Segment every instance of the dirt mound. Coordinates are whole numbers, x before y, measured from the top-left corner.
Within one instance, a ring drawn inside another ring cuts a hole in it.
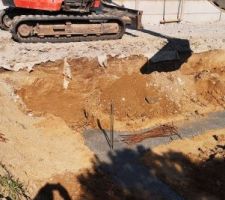
[[[217,78],[209,78],[211,79],[202,80],[198,80],[196,83],[196,90],[202,102],[206,104],[212,104],[216,106],[220,106],[224,108],[225,108],[225,82],[220,80]]]
[[[164,94],[152,85],[149,77],[136,73],[139,69],[139,63],[143,63],[144,57],[132,57],[129,59],[109,59],[109,66],[106,68],[102,68],[97,64],[95,60],[79,59],[70,61],[72,78],[67,89],[63,88],[63,82],[64,78],[62,74],[64,65],[62,61],[55,63],[48,63],[38,67],[31,75],[34,81],[30,85],[24,86],[16,92],[21,96],[27,107],[31,111],[37,114],[44,113],[50,113],[62,118],[73,128],[78,128],[89,125],[96,128],[97,124],[96,122],[98,118],[104,126],[108,127],[108,120],[110,107],[110,103],[113,102],[115,110],[115,117],[117,121],[127,122],[131,120],[136,120],[141,119],[143,121],[148,118],[153,119],[161,118],[165,119],[175,113],[179,113],[175,103],[174,103]],[[136,60],[136,66],[130,68],[129,64],[134,63]],[[114,67],[119,65],[119,69]]]
[[[181,68],[181,73],[187,75],[194,75],[199,73],[200,72],[204,72],[211,71],[220,70],[224,71],[225,63],[224,51],[222,50],[213,50],[211,51],[194,54],[188,59],[187,63],[183,64]]]
[[[170,185],[183,196],[188,199],[225,199],[225,194],[224,190],[225,184],[225,175],[224,171],[225,163],[225,138],[224,129],[219,131],[210,131],[210,133],[195,137],[192,139],[178,140],[166,145],[157,147],[152,151],[146,154],[144,161],[152,173],[157,176]]]
[[[150,84],[150,82],[147,77],[143,77],[143,75],[137,74],[135,73],[131,75],[125,75],[120,78],[116,80],[110,85],[102,91],[101,97],[101,104],[104,105],[111,102],[114,104],[116,117],[121,120],[125,118],[133,120],[140,118],[150,118],[148,119],[157,118],[164,118],[168,117],[178,111],[177,107],[166,95],[161,92],[156,88]]]
[[[18,91],[29,110],[35,113],[50,113],[62,118],[72,127],[76,129],[89,126],[93,127],[97,127],[97,120],[100,120],[105,129],[109,127],[110,104],[113,102],[115,110],[115,128],[120,130],[129,129],[137,129],[147,127],[155,123],[161,123],[170,122],[177,119],[189,117],[198,114],[203,114],[212,111],[224,109],[224,100],[225,93],[224,87],[225,75],[224,71],[225,61],[225,52],[217,50],[198,54],[193,54],[179,69],[169,72],[153,72],[149,74],[141,74],[141,70],[146,64],[146,58],[139,56],[133,56],[129,58],[108,58],[107,67],[101,67],[96,59],[89,60],[84,58],[69,60],[67,64],[70,66],[71,76],[68,80],[68,89],[64,88],[65,77],[63,73],[65,66],[65,61],[61,60],[56,62],[45,63],[38,66],[29,76],[30,79],[29,84],[24,83]],[[148,67],[152,67],[150,63]]]
[[[224,51],[214,50],[216,51],[211,51],[203,53],[196,54],[191,57],[186,64],[183,65],[181,69],[181,73],[193,77],[195,90],[197,95],[196,95],[200,102],[204,105],[211,104],[215,106],[223,107],[224,109],[225,105],[225,60]]]
[[[77,93],[70,90],[63,89],[62,81],[62,77],[58,77],[57,75],[51,77],[39,79],[35,80],[33,84],[22,89],[17,93],[22,96],[24,101],[29,109],[33,112],[40,113],[50,113],[63,119],[69,124],[73,127],[73,124],[82,126],[82,122],[84,118],[83,105],[84,100],[83,96]]]
[[[63,173],[68,170],[74,173],[78,173],[80,169],[91,167],[91,160],[93,155],[90,151],[84,144],[83,138],[80,134],[73,131],[68,127],[64,120],[58,117],[48,114],[43,117],[35,117],[30,113],[26,114],[19,108],[20,104],[18,97],[14,94],[13,90],[9,85],[2,81],[0,83],[0,102],[1,106],[0,111],[0,131],[6,142],[0,142],[0,159],[10,172],[22,182],[25,186],[29,186],[29,191],[31,195],[36,193],[40,184],[46,181],[45,180],[58,173]]]

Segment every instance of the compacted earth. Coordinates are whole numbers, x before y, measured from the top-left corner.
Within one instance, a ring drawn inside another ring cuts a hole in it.
[[[225,175],[224,171],[225,163],[225,129],[220,130],[211,130],[211,131],[196,137],[189,139],[175,141],[167,145],[160,146],[149,152],[145,155],[143,160],[148,167],[151,173],[158,177],[170,185],[183,196],[187,199],[225,199],[225,194],[224,190],[225,184]]]
[[[215,50],[191,55],[182,60],[153,63],[143,56],[132,56],[125,58],[116,58],[108,57],[105,66],[100,65],[98,59],[89,59],[85,58],[67,59],[38,64],[29,72],[23,70],[16,72],[2,70],[0,76],[0,99],[1,103],[0,118],[0,131],[2,135],[0,156],[2,161],[14,175],[20,179],[28,188],[30,194],[37,199],[43,199],[43,195],[50,195],[53,190],[53,195],[58,195],[59,199],[65,188],[73,199],[83,198],[92,199],[96,196],[115,199],[128,195],[112,182],[110,175],[97,172],[92,168],[97,159],[91,151],[84,144],[82,133],[85,129],[99,128],[99,121],[102,127],[109,128],[110,106],[114,106],[115,130],[121,130],[134,131],[160,124],[200,117],[210,112],[224,110],[225,102],[225,50]],[[218,151],[223,153],[223,136],[208,136],[218,143],[215,148],[207,145],[196,150],[200,156],[193,155],[194,163],[187,161],[195,167],[203,166],[207,159],[212,158],[206,152],[211,152],[216,157]],[[174,180],[163,174],[164,164],[162,162],[162,170],[158,170],[156,175],[163,179],[167,177],[165,181],[174,186]],[[182,194],[186,195],[186,190],[181,187]],[[153,165],[147,158],[147,164]],[[216,184],[224,184],[220,180]],[[179,171],[183,169],[176,165]],[[100,187],[104,192],[99,192]],[[103,185],[101,180],[105,180]],[[90,177],[92,181],[88,181]]]

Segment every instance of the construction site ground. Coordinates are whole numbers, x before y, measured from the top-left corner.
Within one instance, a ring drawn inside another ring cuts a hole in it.
[[[20,44],[13,41],[8,32],[0,31],[0,162],[17,178],[26,186],[28,195],[35,200],[56,199],[73,200],[125,199],[224,199],[225,153],[225,56],[224,21],[208,24],[192,24],[186,23],[148,26],[142,31],[129,30],[121,40],[59,44]],[[127,135],[150,130],[163,124],[169,124],[178,128],[178,136],[148,139],[134,145],[128,145],[121,141],[121,135]],[[107,139],[110,135],[110,120],[114,117],[114,150],[110,149]]]

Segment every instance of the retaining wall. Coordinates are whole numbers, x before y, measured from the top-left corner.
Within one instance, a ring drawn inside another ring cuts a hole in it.
[[[178,15],[181,19],[180,20],[194,23],[205,22],[210,22],[222,20],[225,20],[225,14],[223,13],[217,8],[208,1],[206,0],[164,0],[115,0],[113,1],[119,4],[130,8],[142,10],[144,11],[143,20],[143,25],[152,24],[158,24],[162,20],[164,15],[166,21],[171,20],[176,20]],[[1,0],[0,2],[0,9],[3,8]]]
[[[156,24],[163,20],[163,14],[165,9],[165,21],[172,20],[176,20],[178,15],[181,19],[181,20],[194,23],[205,22],[211,22],[221,20],[225,20],[225,14],[223,13],[216,7],[207,0],[183,0],[183,4],[181,0],[125,0],[116,0],[116,3],[125,5],[127,7],[142,10],[144,11],[143,20],[143,24]]]

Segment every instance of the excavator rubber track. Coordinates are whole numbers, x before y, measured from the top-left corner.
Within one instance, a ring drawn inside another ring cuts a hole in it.
[[[8,18],[9,19],[8,13],[9,15],[9,9],[3,9],[5,10],[1,10],[0,13],[0,28],[4,30],[9,30],[11,23],[10,25],[9,21],[7,25],[6,19]]]
[[[110,40],[121,39],[125,31],[125,24],[121,18],[104,14],[96,15],[95,13],[90,15],[82,15],[78,16],[70,15],[26,15],[18,16],[14,19],[10,30],[12,34],[13,40],[24,43],[44,43],[48,42],[55,43],[74,42],[87,41]],[[81,30],[77,32],[76,33],[76,29]]]

